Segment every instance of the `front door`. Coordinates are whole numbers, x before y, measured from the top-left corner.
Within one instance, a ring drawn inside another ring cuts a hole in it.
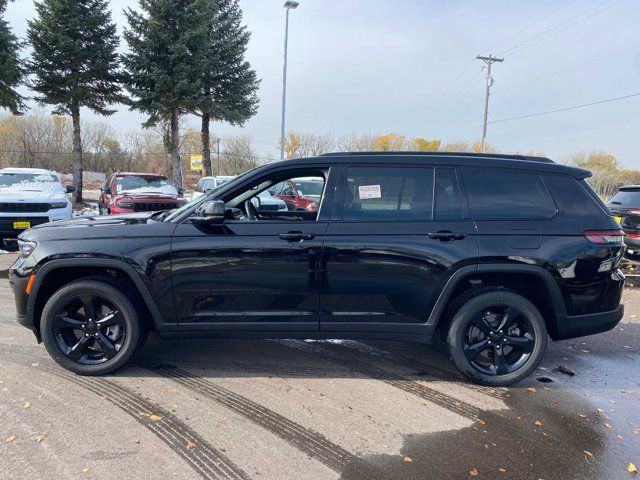
[[[289,212],[282,201],[270,196],[268,190],[279,182],[302,175],[316,177],[326,185],[330,178],[330,168],[280,169],[231,191],[224,196],[227,212],[225,221],[222,225],[199,226],[187,220],[178,226],[174,236],[172,254],[173,286],[177,316],[181,330],[248,331],[318,331],[319,283],[319,271],[323,244],[329,221],[330,203],[325,197],[321,200],[319,212]]]
[[[321,331],[429,333],[428,319],[440,293],[453,272],[464,265],[475,261],[478,251],[478,241],[473,221],[465,217],[455,168],[438,168],[420,165],[380,166],[376,165],[366,166],[355,165],[344,168],[340,182],[343,199],[335,202],[334,215],[325,240],[323,271],[324,283],[320,309]]]

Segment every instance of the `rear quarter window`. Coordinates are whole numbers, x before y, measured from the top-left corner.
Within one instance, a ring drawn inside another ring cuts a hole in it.
[[[568,215],[585,217],[589,216],[606,214],[605,208],[601,201],[584,180],[578,180],[568,175],[544,174],[545,181],[558,205],[560,213]]]
[[[468,197],[471,215],[473,219],[498,220],[515,220],[548,219],[554,216],[557,212],[557,208],[546,187],[540,174],[502,170],[483,170],[464,168],[463,173],[464,181]]]

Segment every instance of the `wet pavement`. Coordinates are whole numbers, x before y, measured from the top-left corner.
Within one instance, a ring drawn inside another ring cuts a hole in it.
[[[626,314],[622,323],[610,333],[550,344],[542,365],[530,379],[512,388],[497,389],[475,386],[460,379],[440,347],[394,342],[333,342],[218,340],[165,341],[152,336],[136,363],[111,376],[99,378],[77,377],[56,366],[28,330],[18,327],[7,280],[0,281],[0,478],[118,478],[409,479],[533,479],[634,478],[627,470],[630,461],[640,468],[640,290],[632,287],[625,291]]]

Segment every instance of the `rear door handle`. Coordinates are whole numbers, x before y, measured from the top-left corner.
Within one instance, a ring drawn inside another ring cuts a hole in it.
[[[315,238],[317,234],[313,233],[291,232],[283,233],[279,234],[279,238],[286,241],[291,242],[301,242],[305,240],[311,240]]]
[[[439,232],[428,233],[428,237],[431,239],[446,241],[461,240],[466,237],[466,233],[447,231],[437,231]]]

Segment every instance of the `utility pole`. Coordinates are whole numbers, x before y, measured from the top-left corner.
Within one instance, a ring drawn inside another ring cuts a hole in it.
[[[503,62],[504,58],[493,57],[490,53],[489,57],[477,55],[476,59],[481,60],[486,64],[486,80],[485,99],[484,106],[483,123],[481,145],[481,150],[483,154],[485,152],[486,136],[487,129],[488,111],[490,88],[493,84],[493,79],[491,76],[491,67],[494,62]]]

